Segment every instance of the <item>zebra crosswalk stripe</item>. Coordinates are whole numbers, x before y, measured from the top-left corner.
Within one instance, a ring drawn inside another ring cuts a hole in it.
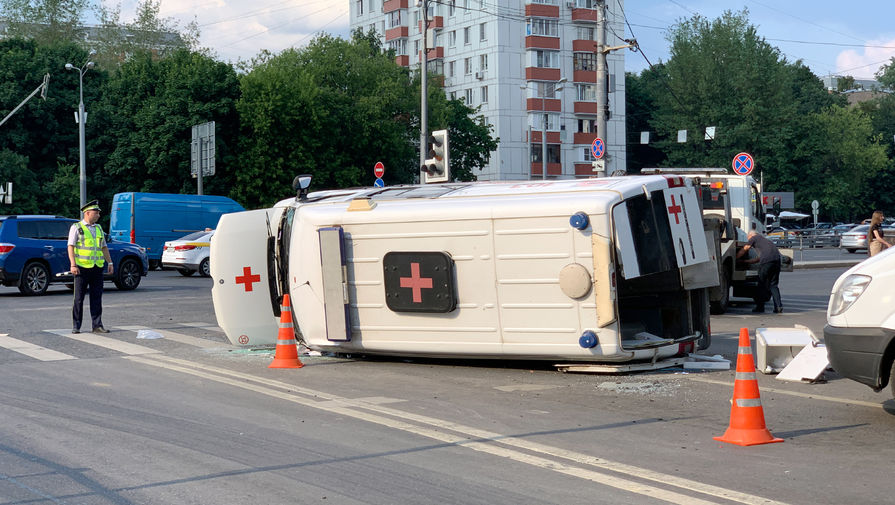
[[[128,355],[137,355],[146,354],[159,353],[162,351],[148,347],[121,341],[116,339],[89,333],[72,334],[70,330],[57,329],[45,330],[46,332],[90,344],[121,352]]]
[[[0,346],[11,351],[28,356],[41,361],[55,361],[77,359],[76,357],[10,337],[6,334],[0,334]]]
[[[232,347],[229,343],[219,342],[187,335],[168,330],[155,329],[151,329],[160,334],[166,339],[178,342],[184,344],[202,348],[211,348]],[[141,330],[150,330],[148,327],[140,326],[119,326],[115,328],[137,332]]]

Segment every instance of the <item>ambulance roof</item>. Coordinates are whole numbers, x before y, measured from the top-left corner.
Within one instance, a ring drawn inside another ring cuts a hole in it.
[[[625,198],[642,193],[644,184],[652,190],[668,187],[668,180],[681,178],[667,175],[648,175],[601,178],[542,181],[506,181],[455,183],[420,185],[405,185],[382,188],[357,188],[341,190],[329,190],[310,193],[304,203],[308,204],[330,202],[342,202],[360,198],[369,198],[375,200],[436,199],[481,197],[496,196],[515,196],[538,195],[578,192],[604,192]],[[296,202],[293,198],[281,201],[278,205],[290,205]]]

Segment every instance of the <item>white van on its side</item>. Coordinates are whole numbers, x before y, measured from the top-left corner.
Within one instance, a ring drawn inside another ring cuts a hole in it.
[[[834,284],[827,312],[827,324],[824,329],[824,337],[831,365],[841,375],[867,385],[878,391],[891,382],[893,396],[895,396],[895,381],[890,381],[895,372],[895,248],[891,248],[856,265],[840,276]]]

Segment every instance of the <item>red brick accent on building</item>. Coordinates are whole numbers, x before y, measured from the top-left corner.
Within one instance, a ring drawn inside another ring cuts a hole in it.
[[[407,55],[398,55],[400,56],[396,56],[395,60],[396,64],[405,67],[409,67],[409,56]]]
[[[572,40],[572,50],[575,52],[596,52],[596,41],[592,40],[584,40],[581,39],[577,40]]]
[[[386,0],[383,4],[383,13],[389,13],[401,9],[408,9],[408,0]]]
[[[408,37],[408,26],[400,26],[386,30],[385,37],[386,41],[393,40],[399,38],[404,38]]]
[[[559,18],[559,6],[538,4],[526,4],[525,9],[525,17]]]
[[[577,176],[593,176],[597,173],[593,171],[593,165],[589,162],[585,164],[577,163],[574,164],[575,174]]]
[[[561,144],[560,136],[560,132],[547,131],[547,144]],[[531,142],[535,144],[540,144],[541,142],[542,132],[538,129],[533,128],[531,132]]]
[[[556,81],[560,80],[561,76],[561,71],[557,68],[549,68],[527,67],[525,71],[527,80],[533,80]]]
[[[573,82],[592,83],[596,83],[596,71],[575,70],[573,73]]]
[[[598,19],[597,10],[593,9],[573,8],[572,11],[572,21],[587,21],[596,22]]]
[[[559,163],[547,163],[547,176],[554,175],[558,176],[562,174],[562,165]],[[541,177],[542,171],[542,164],[539,162],[532,162],[531,165],[531,174],[535,179]]]
[[[427,61],[429,61],[440,58],[444,58],[444,47],[438,47],[427,50],[427,54],[428,56]],[[422,55],[422,51],[419,51],[418,56],[421,60]]]
[[[582,144],[591,145],[597,137],[597,133],[591,133],[578,132],[574,133],[573,144]]]
[[[429,20],[429,29],[443,28],[443,16],[435,16],[434,18]],[[422,33],[422,25],[423,23],[421,19],[418,23],[418,31]]]
[[[574,113],[583,114],[597,114],[598,110],[597,102],[579,102],[575,101],[574,104]]]
[[[561,99],[555,99],[527,98],[527,111],[537,111],[546,109],[548,111],[557,112],[561,111]]]
[[[560,49],[560,39],[556,37],[538,36],[532,35],[526,37],[525,43],[527,48],[553,49],[557,50]]]

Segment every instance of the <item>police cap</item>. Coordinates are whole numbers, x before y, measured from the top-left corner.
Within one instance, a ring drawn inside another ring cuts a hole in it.
[[[89,202],[79,209],[83,212],[90,211],[88,210],[93,210],[100,211],[98,200],[94,200],[90,202]]]

